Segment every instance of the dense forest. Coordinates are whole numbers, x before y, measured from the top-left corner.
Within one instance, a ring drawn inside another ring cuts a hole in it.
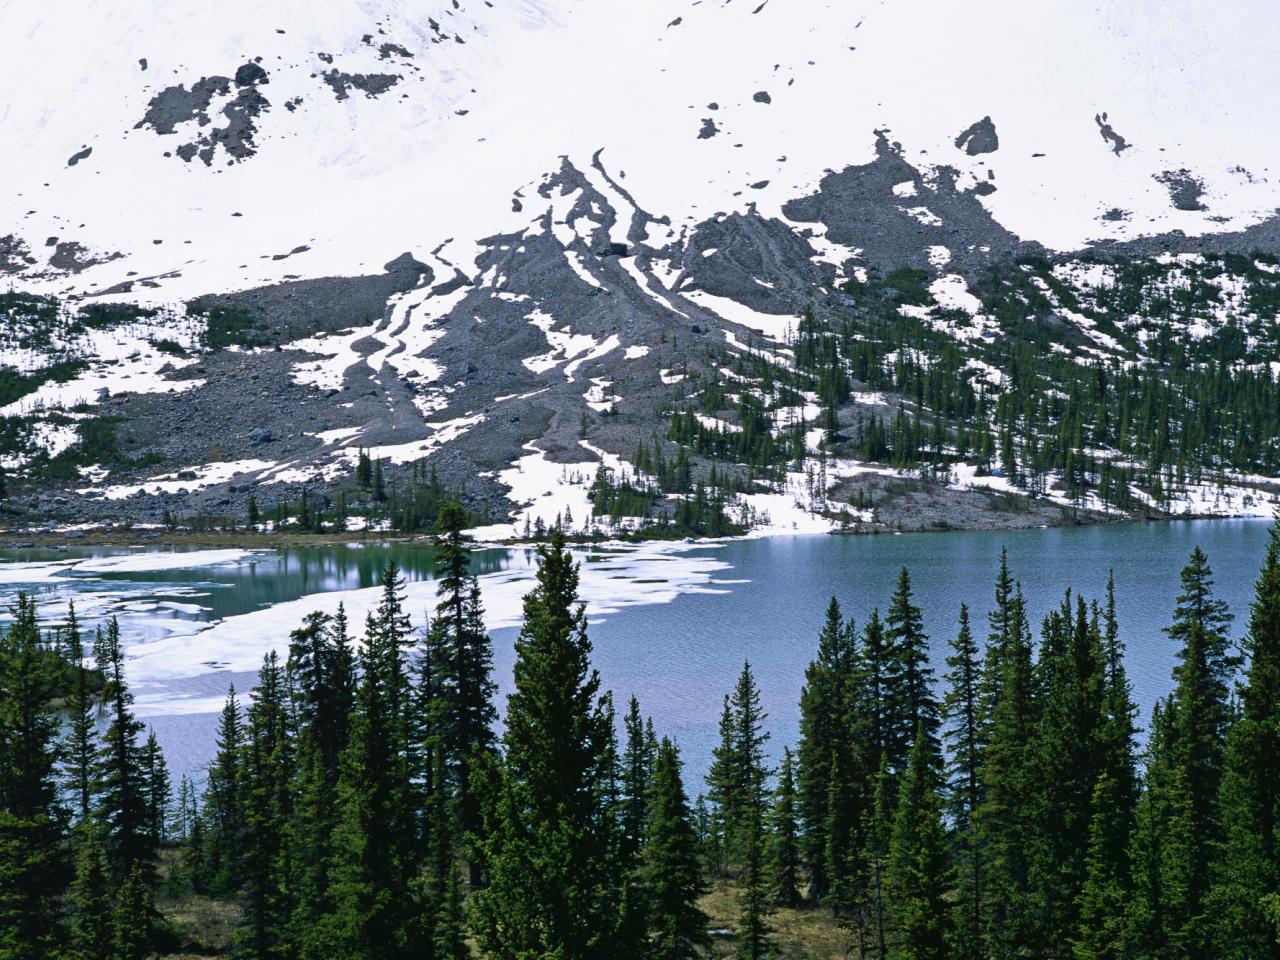
[[[358,637],[345,615],[311,614],[266,660],[246,702],[230,691],[204,784],[171,783],[161,751],[134,714],[118,625],[109,621],[89,642],[72,609],[56,628],[41,627],[32,598],[20,597],[0,643],[0,958],[110,960],[205,955],[281,960],[458,960],[758,958],[840,956],[908,960],[1218,958],[1280,957],[1280,531],[1273,531],[1239,647],[1204,554],[1190,556],[1166,633],[1176,657],[1173,692],[1156,706],[1140,742],[1112,590],[1092,601],[1069,591],[1034,630],[1015,575],[1003,560],[984,621],[962,605],[945,664],[930,664],[924,622],[905,569],[886,607],[855,626],[831,600],[805,678],[798,743],[770,744],[750,663],[724,701],[720,740],[701,796],[691,796],[676,743],[632,699],[619,708],[594,670],[576,566],[558,530],[543,547],[517,641],[513,688],[498,729],[490,641],[457,505],[440,509],[437,554],[438,603],[427,625],[411,625],[395,567],[384,571],[380,602]],[[226,942],[212,947],[192,932],[192,914],[227,925]]]

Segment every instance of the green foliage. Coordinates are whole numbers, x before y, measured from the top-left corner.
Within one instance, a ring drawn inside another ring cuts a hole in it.
[[[211,350],[224,350],[232,346],[248,348],[270,346],[272,342],[269,331],[265,324],[246,308],[232,305],[222,305],[202,306],[189,304],[189,312],[205,318],[206,326],[204,345]]]
[[[612,830],[605,826],[605,791],[610,783],[611,714],[599,693],[599,677],[590,666],[585,612],[578,600],[578,571],[557,532],[548,547],[541,547],[537,586],[524,598],[524,624],[516,641],[514,688],[508,702],[503,755],[491,811],[486,818],[485,860],[489,871],[489,885],[473,895],[470,907],[476,938],[483,954],[500,960],[539,956],[578,960],[598,957],[614,942],[620,881],[611,862]]]
[[[693,960],[701,955],[708,942],[707,918],[697,906],[697,899],[705,890],[698,854],[698,843],[681,777],[681,766],[677,749],[670,739],[663,738],[656,752],[641,875],[645,896],[650,907],[651,953],[653,960]]]
[[[947,840],[941,814],[941,801],[933,747],[921,724],[914,738],[894,818],[887,863],[886,882],[890,918],[894,931],[888,956],[892,960],[946,960],[950,955],[951,907],[948,896],[954,882],[953,870],[947,853]]]

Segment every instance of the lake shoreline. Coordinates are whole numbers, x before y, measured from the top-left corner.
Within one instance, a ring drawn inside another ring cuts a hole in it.
[[[95,547],[137,547],[207,549],[223,548],[268,549],[341,545],[389,545],[433,542],[433,535],[425,533],[402,534],[369,530],[327,533],[223,531],[173,531],[151,528],[96,525],[53,529],[0,530],[0,549]],[[720,543],[789,536],[822,536],[855,537],[926,533],[1014,532],[1020,530],[1108,526],[1126,524],[1183,521],[1265,519],[1260,516],[1216,513],[1133,515],[1119,516],[1082,511],[1080,517],[1038,515],[1044,522],[1026,522],[1026,514],[993,512],[982,517],[980,522],[954,522],[938,520],[910,526],[863,522],[819,532],[767,528],[735,536],[693,539],[699,543]],[[635,546],[680,542],[685,538],[673,537],[600,538],[569,541],[574,546]],[[477,538],[477,545],[511,548],[536,545],[538,540]]]

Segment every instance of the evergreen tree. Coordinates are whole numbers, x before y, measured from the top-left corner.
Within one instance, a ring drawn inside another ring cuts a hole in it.
[[[728,844],[727,837],[729,810],[735,801],[734,778],[735,756],[735,727],[730,695],[724,695],[721,714],[718,724],[719,741],[712,751],[712,760],[706,779],[708,789],[705,799],[708,810],[706,835],[704,841],[709,867],[714,874],[725,875],[728,870]]]
[[[1029,748],[1036,725],[1036,706],[1033,696],[1031,644],[1021,592],[1011,587],[1007,611],[1008,635],[991,641],[999,650],[988,658],[989,668],[1002,674],[998,682],[987,682],[988,690],[996,690],[986,725],[983,771],[983,802],[977,813],[979,835],[986,857],[986,943],[990,955],[997,958],[1014,957],[1037,929],[1030,896],[1027,842],[1032,832],[1033,796],[1039,777]]]
[[[71,795],[77,823],[86,822],[91,816],[97,752],[94,695],[91,681],[94,675],[86,665],[82,638],[74,603],[70,603],[64,632],[67,660],[72,670],[71,688],[67,703],[68,718],[61,748],[65,772],[64,782]]]
[[[865,937],[860,937],[862,953],[884,960],[888,955],[888,866],[894,822],[894,796],[893,781],[885,759],[881,765],[876,777],[872,818],[867,834],[866,860],[868,865],[868,909],[869,921],[864,926],[869,929],[871,943],[868,950]]]
[[[832,816],[831,799],[843,802],[848,784],[840,783],[833,792],[833,766],[843,759],[849,767],[852,700],[851,690],[858,667],[853,623],[843,620],[838,602],[833,596],[828,606],[825,621],[819,636],[817,657],[807,666],[800,704],[800,738],[796,751],[797,807],[802,830],[803,855],[809,876],[809,899],[821,903],[827,896],[830,872],[827,860],[828,826]],[[837,838],[837,845],[849,838]]]
[[[524,623],[516,642],[513,692],[509,697],[498,794],[486,819],[485,857],[490,885],[472,895],[470,907],[476,939],[483,954],[501,960],[552,955],[562,960],[587,960],[606,953],[618,921],[619,879],[612,855],[613,835],[601,786],[610,779],[611,720],[607,705],[599,695],[599,677],[591,667],[584,606],[578,602],[578,573],[560,532],[553,532],[550,545],[542,548],[536,586],[524,599]]]
[[[1256,585],[1244,647],[1249,663],[1239,693],[1242,711],[1228,733],[1219,809],[1224,835],[1216,867],[1211,913],[1215,918],[1215,956],[1224,960],[1274,960],[1280,956],[1274,917],[1267,914],[1263,898],[1280,893],[1280,524],[1271,529],[1263,565]]]
[[[779,770],[769,824],[771,885],[774,902],[783,907],[796,907],[800,901],[800,859],[796,807],[796,788],[790,748],[784,747],[783,760]]]
[[[155,938],[154,930],[156,911],[143,863],[135,863],[125,876],[116,893],[113,914],[113,942],[111,960],[148,960],[152,955],[152,943]]]
[[[954,955],[959,960],[978,960],[985,955],[983,930],[985,879],[984,852],[976,821],[983,800],[982,783],[983,731],[981,727],[981,706],[982,676],[977,647],[972,635],[967,605],[961,604],[958,634],[951,644],[952,653],[947,659],[947,690],[942,707],[946,723],[945,738],[949,751],[946,788],[947,808],[953,830],[960,876],[959,882]]]
[[[1177,906],[1167,914],[1169,922],[1177,925],[1172,937],[1192,958],[1211,957],[1210,922],[1206,909],[1211,882],[1211,861],[1222,835],[1217,814],[1229,717],[1228,686],[1238,661],[1231,653],[1226,632],[1231,619],[1225,603],[1212,595],[1212,577],[1205,554],[1196,547],[1181,574],[1181,589],[1168,635],[1179,644],[1178,662],[1173,671],[1175,687],[1167,708],[1169,761],[1176,769],[1168,774],[1169,802],[1172,806],[1170,830],[1181,831],[1166,840],[1167,848],[1162,856],[1179,858],[1165,869],[1186,873],[1172,902]]]
[[[1131,955],[1163,960],[1194,955],[1187,942],[1197,934],[1192,926],[1191,879],[1198,840],[1194,835],[1191,798],[1177,742],[1175,713],[1171,698],[1158,702],[1153,709],[1141,793],[1137,809],[1130,854],[1133,895],[1125,920],[1125,938]]]
[[[921,610],[914,604],[908,571],[903,567],[887,615],[888,669],[885,680],[886,733],[890,768],[896,775],[904,772],[915,731],[923,731],[924,742],[935,758],[940,757],[938,734],[940,726],[939,707],[932,688],[933,672],[928,660],[928,639],[924,632]]]
[[[244,806],[243,875],[245,887],[243,919],[237,934],[237,955],[256,960],[267,960],[284,955],[290,912],[285,880],[288,849],[282,844],[290,818],[292,758],[286,716],[284,675],[274,650],[265,656],[247,713],[247,734],[241,761],[241,794]]]
[[[112,898],[108,866],[98,824],[93,819],[84,819],[77,824],[75,873],[68,897],[68,925],[67,960],[114,960],[112,953],[115,937]]]
[[[67,881],[62,844],[63,811],[59,807],[54,773],[57,720],[50,706],[58,684],[52,661],[41,648],[34,600],[21,592],[12,611],[13,621],[0,639],[0,959],[29,960],[50,955],[56,942],[55,905]]]
[[[948,857],[945,829],[942,822],[936,760],[923,721],[918,729],[900,790],[888,857],[886,882],[892,930],[892,945],[888,955],[891,960],[948,960],[951,925],[949,895],[955,878]]]
[[[750,842],[750,831],[759,831],[762,839],[767,805],[767,782],[770,772],[766,764],[765,745],[771,735],[763,728],[767,716],[761,708],[759,692],[749,662],[745,662],[730,701],[732,728],[728,780],[725,792],[726,844],[730,861],[743,862]]]
[[[1033,829],[1026,845],[1030,856],[1030,880],[1038,916],[1036,927],[1026,935],[1039,938],[1045,949],[1068,941],[1078,928],[1078,904],[1085,877],[1094,790],[1099,776],[1104,773],[1103,734],[1106,726],[1104,658],[1096,621],[1090,622],[1083,598],[1067,595],[1060,608],[1044,620],[1042,654],[1036,670],[1040,681],[1041,714],[1029,748],[1036,775],[1032,805]]]
[[[153,731],[149,731],[148,737],[142,750],[142,782],[146,819],[145,831],[152,848],[158,848],[165,842],[172,794],[171,782],[165,758]]]
[[[633,697],[629,700],[628,711],[623,720],[626,742],[622,762],[622,841],[621,860],[624,865],[634,865],[640,852],[648,820],[648,808],[656,746],[652,741],[652,728],[646,729],[637,698]]]
[[[114,878],[119,882],[132,875],[136,866],[144,886],[153,883],[155,849],[149,829],[144,759],[137,739],[143,726],[134,716],[132,710],[133,696],[127,687],[118,621],[113,617],[94,652],[107,679],[103,694],[109,718],[98,760],[96,791],[99,797],[99,813],[105,825],[105,843]]]
[[[701,955],[708,942],[706,915],[697,907],[697,900],[704,890],[697,849],[698,841],[692,822],[681,775],[681,765],[676,746],[664,737],[656,752],[643,858],[642,878],[650,910],[650,957],[654,960],[693,960]]]
[[[333,912],[329,881],[333,865],[333,836],[337,819],[337,793],[340,759],[348,743],[356,677],[344,606],[340,604],[333,618],[318,613],[310,615],[291,635],[286,674],[289,680],[289,711],[295,732],[293,796],[286,842],[291,854],[288,884],[293,896],[293,915],[290,920],[291,938],[303,960],[324,960],[335,948],[323,919]]]
[[[1131,801],[1106,772],[1097,781],[1092,798],[1093,817],[1090,823],[1085,878],[1078,905],[1079,923],[1076,935],[1071,942],[1072,957],[1076,960],[1123,960],[1128,956],[1127,945],[1126,910],[1130,900],[1128,845],[1131,834]]]
[[[739,960],[765,960],[773,955],[775,947],[769,922],[773,901],[765,847],[766,839],[760,807],[747,806],[743,811],[746,820],[740,831],[742,850],[742,868],[739,880],[739,918],[735,956]]]
[[[412,888],[415,865],[416,829],[408,762],[409,690],[405,674],[405,652],[411,638],[410,624],[403,610],[403,582],[395,565],[390,563],[381,577],[381,599],[377,610],[368,616],[361,662],[361,677],[348,745],[342,755],[337,793],[338,818],[333,840],[334,856],[330,882],[335,905],[329,926],[337,956],[378,960],[413,956],[416,949]]]
[[[473,770],[480,757],[493,750],[496,713],[493,700],[497,688],[492,679],[492,652],[477,581],[470,575],[468,542],[463,532],[468,520],[464,509],[453,501],[443,503],[437,522],[437,544],[436,571],[438,600],[428,642],[435,662],[432,672],[437,701],[436,734],[445,758],[445,770],[456,807],[459,830],[465,835],[473,835],[483,827],[479,798],[472,786]],[[470,857],[470,880],[473,886],[481,881],[481,864],[477,856]]]
[[[242,728],[239,703],[232,684],[220,717],[215,739],[215,755],[208,772],[201,827],[201,847],[200,868],[195,877],[197,888],[223,894],[239,886],[243,840],[244,808],[240,759],[242,744]]]

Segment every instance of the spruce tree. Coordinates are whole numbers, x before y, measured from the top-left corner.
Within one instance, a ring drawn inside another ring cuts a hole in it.
[[[67,960],[113,960],[112,952],[115,938],[112,897],[108,866],[98,823],[91,818],[79,822],[76,829],[75,875],[68,894],[68,917]]]
[[[1092,797],[1093,814],[1089,830],[1085,877],[1078,903],[1079,927],[1071,942],[1071,956],[1076,960],[1123,960],[1127,957],[1128,936],[1126,914],[1131,895],[1128,845],[1131,834],[1131,802],[1108,773],[1103,773],[1096,783]]]
[[[733,714],[730,696],[725,694],[718,724],[719,741],[712,751],[712,761],[706,778],[707,794],[699,799],[700,805],[705,801],[707,809],[707,827],[704,844],[709,869],[713,874],[723,876],[728,872],[728,848],[727,844],[728,812],[735,801],[734,772],[735,764],[735,747]]]
[[[1133,893],[1125,919],[1125,940],[1131,955],[1165,960],[1195,955],[1196,928],[1192,923],[1192,875],[1200,839],[1195,836],[1191,799],[1177,738],[1175,710],[1171,698],[1155,703],[1145,757],[1142,787],[1130,847],[1130,858]]]
[[[470,573],[468,538],[463,534],[468,517],[459,504],[447,500],[442,506],[436,524],[436,555],[437,603],[428,638],[434,689],[423,694],[436,705],[424,709],[436,718],[430,722],[445,758],[445,769],[458,820],[458,829],[465,835],[474,835],[482,826],[479,798],[472,786],[473,770],[483,755],[494,750],[495,686],[492,676],[492,651],[477,581]],[[478,857],[470,856],[469,877],[472,886],[479,885],[483,869]]]
[[[979,652],[971,631],[968,607],[961,604],[958,633],[951,644],[951,653],[947,660],[947,691],[944,698],[945,738],[949,753],[946,788],[947,808],[953,831],[959,870],[958,905],[955,932],[955,956],[960,960],[977,960],[985,956],[984,933],[985,853],[976,821],[983,798],[982,784],[983,732],[981,725],[981,694],[983,686]]]
[[[800,901],[800,858],[796,806],[796,789],[791,750],[784,746],[783,760],[779,769],[772,807],[769,816],[770,868],[772,893],[775,903],[784,907],[796,907]]]
[[[775,948],[769,919],[773,911],[772,892],[766,856],[766,837],[762,813],[758,806],[748,806],[742,811],[746,821],[740,827],[742,867],[739,877],[739,917],[735,955],[738,960],[765,960],[773,955]]]
[[[802,830],[803,857],[809,873],[808,897],[815,902],[823,902],[827,894],[830,872],[827,862],[828,828],[831,812],[833,765],[844,758],[847,768],[850,745],[852,697],[850,689],[858,670],[853,624],[843,619],[838,602],[833,597],[828,605],[825,622],[819,635],[817,656],[807,667],[800,702],[800,737],[796,753],[797,807]],[[833,796],[842,803],[844,790],[839,787]]]
[[[142,749],[142,766],[143,790],[146,820],[146,833],[151,846],[157,849],[166,841],[172,791],[172,786],[165,758],[153,731],[149,731],[147,739]]]
[[[237,955],[254,960],[270,960],[282,954],[287,942],[287,926],[291,911],[286,885],[288,848],[283,845],[291,810],[291,789],[292,759],[285,704],[285,681],[277,654],[273,651],[265,656],[247,713],[246,741],[241,758],[241,791],[244,807],[243,865],[244,893],[243,919],[237,934]]]
[[[94,675],[87,666],[78,619],[73,602],[69,604],[67,623],[64,630],[67,658],[72,670],[71,688],[67,701],[67,714],[66,731],[60,746],[65,770],[64,784],[71,795],[76,822],[83,823],[89,819],[92,809],[97,751],[94,692],[91,682]]]
[[[1212,876],[1212,858],[1221,838],[1217,807],[1222,778],[1229,713],[1228,686],[1238,662],[1231,652],[1227,632],[1231,617],[1224,602],[1212,595],[1212,575],[1204,553],[1196,547],[1181,574],[1181,588],[1168,635],[1179,644],[1178,662],[1173,671],[1175,687],[1167,708],[1169,760],[1174,769],[1167,774],[1173,836],[1166,837],[1166,870],[1180,874],[1167,922],[1177,928],[1171,934],[1192,959],[1212,956],[1210,933],[1212,922],[1206,911]]]
[[[337,793],[338,818],[333,840],[334,856],[330,883],[335,907],[328,926],[339,956],[381,960],[412,956],[419,944],[415,942],[413,879],[416,863],[416,827],[408,761],[409,689],[406,677],[406,651],[411,639],[410,623],[403,609],[403,582],[394,563],[382,572],[380,606],[368,616],[361,660],[361,677],[348,745],[342,755]]]
[[[56,944],[55,905],[68,880],[62,842],[63,811],[60,807],[54,769],[57,719],[50,706],[58,685],[53,663],[41,647],[34,599],[19,592],[9,628],[0,638],[0,959],[19,960],[49,956]]]
[[[1009,635],[990,641],[999,647],[988,660],[988,670],[997,670],[1001,676],[998,683],[988,682],[987,687],[996,691],[986,723],[982,804],[976,814],[979,834],[986,855],[985,938],[992,957],[1013,957],[1037,928],[1030,891],[1027,840],[1032,835],[1035,787],[1039,781],[1030,747],[1037,720],[1037,707],[1033,694],[1031,643],[1020,590],[1011,587],[1007,614]]]
[[[622,834],[624,863],[634,863],[642,844],[648,819],[648,804],[655,757],[653,747],[648,738],[637,698],[632,696],[623,720],[625,736],[625,748],[622,760]]]
[[[1280,525],[1272,527],[1261,572],[1256,583],[1244,645],[1249,664],[1239,691],[1241,712],[1228,733],[1219,807],[1224,834],[1216,866],[1211,913],[1215,919],[1215,956],[1224,960],[1272,960],[1280,956],[1274,917],[1267,914],[1263,898],[1280,893]]]
[[[291,722],[295,729],[293,800],[286,836],[292,867],[288,882],[294,898],[291,937],[304,960],[321,960],[333,949],[321,919],[333,911],[329,882],[333,861],[333,834],[337,818],[337,790],[340,758],[348,743],[355,682],[354,663],[344,606],[340,604],[334,617],[313,613],[291,634],[287,672]]]
[[[866,853],[868,894],[867,901],[868,922],[864,925],[868,930],[871,941],[870,950],[866,948],[865,939],[860,938],[864,955],[869,953],[882,960],[888,955],[888,868],[894,821],[894,784],[885,759],[881,764],[875,780],[874,797],[871,820],[868,828]]]
[[[641,874],[650,910],[650,957],[654,960],[696,960],[708,944],[708,918],[696,905],[704,888],[698,854],[698,839],[692,823],[681,774],[681,765],[676,746],[664,737],[656,751]]]
[[[888,670],[885,680],[885,697],[887,752],[891,770],[897,774],[904,772],[915,732],[922,730],[925,746],[940,758],[938,733],[940,726],[939,706],[932,688],[933,672],[928,660],[928,639],[924,632],[921,610],[914,604],[908,571],[903,567],[887,615]]]
[[[155,938],[156,911],[144,865],[136,862],[126,874],[116,892],[112,919],[113,937],[111,960],[149,960],[153,955],[152,944]]]
[[[1083,598],[1067,595],[1060,608],[1044,619],[1042,654],[1036,669],[1041,681],[1041,708],[1030,751],[1036,774],[1032,811],[1033,829],[1027,845],[1030,856],[1030,881],[1039,916],[1035,929],[1026,934],[1039,939],[1045,950],[1069,940],[1078,928],[1078,903],[1085,878],[1093,797],[1098,777],[1105,771],[1103,734],[1106,728],[1104,657],[1096,621],[1090,621]]]
[[[239,886],[243,843],[244,801],[240,759],[243,735],[239,703],[232,684],[221,714],[215,738],[215,757],[208,770],[201,822],[201,852],[199,868],[194,878],[198,889],[207,889],[215,893],[227,893]]]
[[[513,693],[509,696],[498,792],[486,820],[485,858],[490,884],[471,896],[472,926],[481,952],[498,960],[551,955],[563,960],[587,960],[606,953],[617,925],[620,881],[613,856],[613,838],[601,785],[610,779],[611,720],[597,674],[591,667],[585,610],[578,600],[578,570],[566,548],[563,533],[553,532],[550,545],[540,548],[536,587],[524,598],[524,624],[517,638]]]
[[[102,694],[109,716],[98,761],[96,791],[99,797],[99,813],[105,825],[105,842],[114,879],[119,882],[132,875],[137,867],[143,884],[149,886],[154,882],[155,850],[149,828],[144,760],[138,738],[143,726],[134,716],[132,710],[133,697],[126,683],[118,620],[113,617],[94,652],[108,680]]]
[[[884,759],[889,756],[891,739],[888,709],[888,685],[892,669],[890,663],[892,652],[889,648],[883,622],[877,609],[873,609],[863,630],[859,656],[860,675],[862,680],[866,729],[864,753],[869,770],[878,772]]]
[[[892,936],[888,957],[892,960],[946,960],[950,956],[951,906],[949,899],[954,877],[948,855],[934,751],[922,722],[918,729],[900,789],[888,856],[886,881]]]

